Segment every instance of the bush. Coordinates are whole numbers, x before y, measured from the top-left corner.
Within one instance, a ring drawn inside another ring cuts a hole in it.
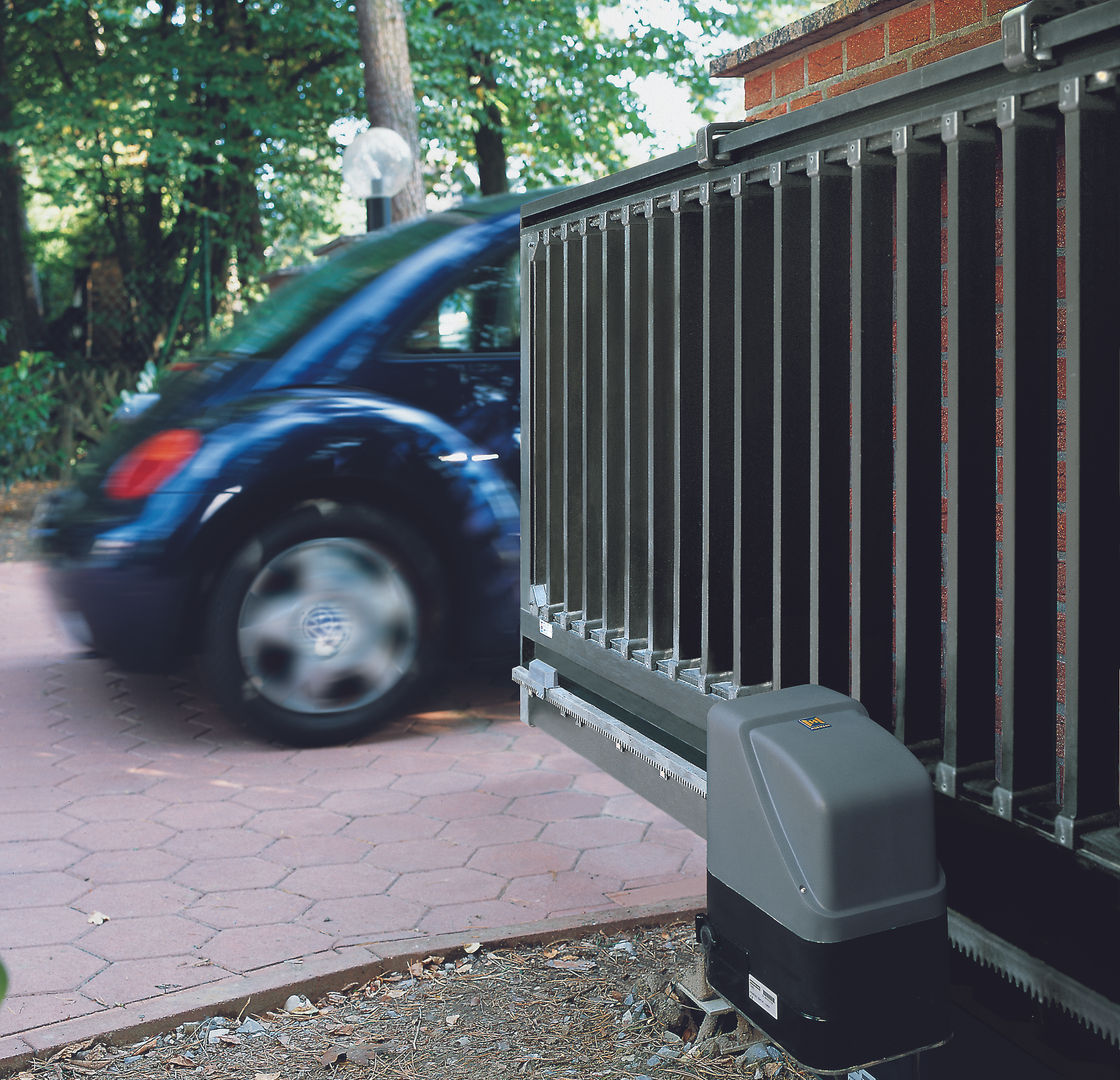
[[[14,363],[0,368],[0,485],[6,488],[22,480],[41,479],[57,475],[66,462],[66,455],[58,440],[58,432],[53,419],[58,405],[58,377],[61,365],[51,354],[38,352],[23,352]]]

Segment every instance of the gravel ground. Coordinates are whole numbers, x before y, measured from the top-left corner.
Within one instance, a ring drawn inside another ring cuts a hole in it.
[[[208,1080],[300,1080],[326,1077],[407,1080],[507,1080],[526,1077],[554,1080],[735,1077],[809,1079],[758,1032],[732,1015],[701,1025],[701,1013],[682,1006],[673,986],[696,971],[697,952],[692,926],[678,923],[568,939],[535,946],[490,949],[485,943],[471,944],[456,955],[430,957],[361,986],[342,987],[314,1003],[294,995],[280,1012],[206,1018],[125,1047],[86,1042],[31,1063],[13,1080],[66,1080],[89,1076],[127,1080],[165,1076],[204,1077]]]

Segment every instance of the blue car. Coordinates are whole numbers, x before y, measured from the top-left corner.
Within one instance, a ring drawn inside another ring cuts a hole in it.
[[[515,655],[517,636],[519,397],[519,196],[500,196],[374,233],[280,290],[211,349],[172,370],[147,408],[118,423],[70,487],[54,494],[39,510],[35,531],[55,602],[78,640],[130,670],[168,670],[198,652],[209,687],[224,709],[263,736],[300,746],[353,740],[392,717],[452,661]],[[473,656],[449,656],[447,628],[467,624]]]

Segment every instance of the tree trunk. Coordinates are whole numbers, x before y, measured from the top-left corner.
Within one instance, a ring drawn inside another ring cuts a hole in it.
[[[0,364],[12,363],[17,359],[20,351],[28,348],[36,337],[39,323],[37,307],[29,287],[30,277],[26,263],[22,201],[22,176],[15,143],[7,142],[0,134],[0,325]],[[10,129],[13,109],[8,71],[9,25],[12,15],[9,5],[0,0],[0,133]]]
[[[414,160],[413,171],[404,189],[394,197],[392,207],[393,220],[402,220],[423,215],[425,211],[423,180],[421,171],[417,116],[405,21],[401,0],[356,0],[360,48],[364,67],[364,84],[368,117],[372,126],[389,128],[401,135],[412,149]]]

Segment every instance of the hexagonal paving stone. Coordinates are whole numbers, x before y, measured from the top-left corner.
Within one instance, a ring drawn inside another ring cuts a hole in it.
[[[228,858],[203,859],[192,861],[175,875],[175,882],[203,892],[228,892],[233,890],[261,888],[276,885],[285,875],[285,870],[274,862],[257,857],[232,857]]]
[[[156,815],[156,820],[177,829],[186,829],[190,830],[232,828],[242,826],[254,816],[254,811],[250,808],[230,802],[168,806]]]
[[[440,735],[431,746],[432,751],[438,753],[470,756],[501,753],[509,749],[512,742],[512,736],[498,732],[488,731],[458,732],[452,734]]]
[[[391,790],[395,792],[401,791],[419,796],[428,796],[471,791],[479,787],[482,777],[476,774],[461,771],[455,769],[429,774],[409,774],[398,778],[391,784]]]
[[[619,889],[621,882],[617,879],[596,879],[584,873],[570,871],[557,874],[537,875],[514,879],[502,895],[502,900],[526,905],[534,910],[533,918],[544,918],[561,912],[592,911],[615,906],[606,894]]]
[[[133,821],[103,822],[82,825],[66,835],[68,840],[92,852],[127,850],[158,847],[174,835],[173,830],[166,826],[152,821],[137,820]]]
[[[641,796],[632,793],[610,797],[603,806],[603,813],[610,816],[638,820],[660,825],[677,826],[678,824],[671,816],[656,807]]]
[[[295,836],[327,836],[336,833],[347,824],[347,818],[343,816],[321,808],[310,808],[299,810],[273,810],[257,812],[251,820],[250,826],[253,830],[277,837]]]
[[[648,843],[616,845],[585,851],[579,858],[577,869],[584,873],[618,878],[627,883],[679,872],[686,856],[680,849],[647,842]]]
[[[389,890],[389,894],[397,898],[413,900],[420,903],[430,903],[433,896],[446,897],[451,896],[462,902],[493,899],[499,896],[505,883],[503,879],[490,874],[459,867],[414,872],[401,875]]]
[[[82,948],[95,955],[113,961],[184,954],[191,949],[206,942],[214,934],[212,929],[190,919],[174,915],[160,915],[113,919],[101,925],[92,926],[79,940]]]
[[[232,858],[258,854],[274,842],[272,837],[242,828],[189,829],[170,835],[161,845],[164,850],[189,860],[196,860],[212,857]]]
[[[572,788],[573,775],[542,769],[529,769],[505,773],[495,776],[487,776],[479,785],[479,790],[511,798],[562,791]]]
[[[378,934],[396,936],[414,931],[418,922],[427,913],[427,907],[410,900],[381,895],[367,897],[323,900],[314,905],[300,918],[300,923],[320,930],[336,939],[355,938],[362,940],[375,939]]]
[[[442,934],[476,930],[483,931],[488,928],[514,926],[524,923],[529,916],[524,905],[502,900],[489,900],[470,903],[461,903],[442,905],[432,908],[420,922],[419,929],[428,934]]]
[[[126,1004],[160,996],[177,990],[189,988],[216,981],[229,975],[225,969],[200,959],[197,951],[177,957],[161,957],[157,959],[127,960],[114,962],[82,986],[83,993],[105,1002]]]
[[[515,799],[509,806],[508,813],[518,816],[530,817],[543,822],[550,822],[557,819],[597,816],[602,813],[606,800],[601,796],[571,791],[564,791],[548,794],[527,796]]]
[[[120,794],[122,795],[87,796],[77,800],[67,808],[67,813],[85,822],[128,821],[146,819],[166,810],[165,802],[153,799],[143,794]]]
[[[73,801],[75,797],[58,789],[59,788],[38,788],[0,789],[0,814],[19,812],[38,812],[60,810]]]
[[[3,1008],[0,1012],[0,1056],[22,1053],[26,1048],[26,1043],[15,1047],[3,1043],[4,1036],[81,1017],[102,1010],[103,1006],[76,993],[63,991],[57,993],[35,994],[20,996],[12,994],[5,999]]]
[[[96,886],[75,902],[74,906],[78,911],[87,913],[100,912],[114,919],[140,916],[176,914],[199,898],[198,894],[192,890],[168,881],[155,880]]]
[[[371,847],[368,842],[338,835],[327,837],[308,837],[284,838],[274,841],[260,854],[262,858],[286,868],[307,867],[336,864],[354,864],[364,857]]]
[[[69,904],[88,889],[88,883],[68,873],[52,871],[11,874],[6,876],[0,889],[0,910],[9,910],[38,907],[47,907]]]
[[[511,878],[572,869],[578,853],[570,849],[538,841],[520,843],[489,846],[476,853],[467,864],[470,868]]]
[[[308,867],[295,870],[283,880],[282,889],[286,892],[314,899],[324,899],[332,897],[372,896],[384,892],[395,879],[396,874],[366,863],[355,865],[343,864]]]
[[[205,947],[205,955],[216,964],[231,971],[242,973],[258,968],[318,953],[330,948],[332,944],[332,937],[303,925],[278,924],[274,925],[233,928],[220,931]]]
[[[504,750],[473,754],[459,758],[460,766],[489,777],[501,773],[523,772],[537,767],[542,763],[539,755],[514,749]]]
[[[46,840],[38,843],[12,841],[0,843],[0,874],[57,870],[65,870],[85,856],[87,852],[73,844],[58,840]]]
[[[630,789],[619,780],[607,773],[599,771],[585,771],[578,774],[574,779],[572,787],[576,790],[607,796],[611,796],[630,793]]]
[[[72,906],[59,906],[0,911],[0,957],[17,944],[21,946],[36,946],[69,941],[82,932],[87,925],[85,916]]]
[[[342,830],[342,835],[350,838],[364,840],[375,843],[413,839],[434,836],[443,826],[445,822],[415,814],[386,814],[375,817],[365,817],[357,818]]]
[[[312,902],[304,897],[270,888],[260,888],[210,893],[186,910],[185,914],[209,926],[222,929],[291,922],[304,912]]]
[[[145,850],[97,852],[88,856],[72,868],[72,872],[87,880],[107,884],[159,880],[169,877],[184,866],[186,860],[159,849],[143,849]]]
[[[429,870],[462,865],[476,848],[474,844],[458,843],[445,839],[430,838],[417,840],[383,843],[373,846],[363,861],[396,874],[422,870]]]
[[[66,793],[73,801],[83,797],[98,796],[140,794],[145,793],[157,783],[156,779],[139,773],[124,769],[104,772],[84,771],[71,776],[59,785],[59,790]]]
[[[62,838],[81,822],[66,811],[25,812],[17,812],[0,814],[0,842],[24,842]]]
[[[9,974],[10,990],[13,996],[73,991],[106,966],[105,960],[73,945],[48,945],[5,949],[4,962]]]
[[[524,841],[536,837],[544,826],[538,821],[526,818],[518,818],[502,815],[498,816],[472,818],[449,822],[439,832],[439,839],[478,845]]]
[[[500,814],[509,803],[507,798],[475,791],[469,791],[443,795],[432,795],[421,799],[416,808],[416,812],[447,821],[460,820],[469,817],[479,817]]]
[[[584,849],[639,842],[649,827],[646,823],[601,816],[603,817],[574,818],[551,823],[545,826],[540,836],[541,840],[573,848]]]
[[[325,809],[351,817],[363,817],[381,814],[398,813],[410,810],[419,802],[419,797],[399,790],[379,789],[375,790],[357,789],[339,791],[327,797],[320,806]],[[390,776],[389,780],[396,779]]]

